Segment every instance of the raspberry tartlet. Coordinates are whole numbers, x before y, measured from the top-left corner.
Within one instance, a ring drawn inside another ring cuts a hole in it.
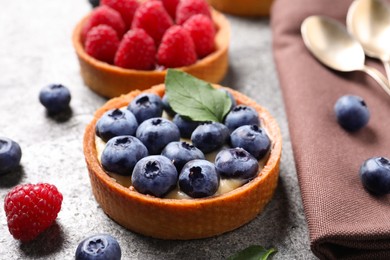
[[[242,0],[238,1],[234,0],[207,0],[209,4],[219,11],[235,15],[244,16],[269,16],[271,7],[273,0]]]
[[[125,107],[141,93],[153,93],[161,97],[165,95],[165,84],[160,84],[143,91],[135,90],[125,95],[111,99],[96,112],[93,119],[86,129],[84,137],[84,153],[94,196],[106,214],[115,221],[129,230],[148,236],[163,239],[174,239],[182,240],[203,238],[215,236],[235,229],[249,222],[257,216],[271,199],[277,186],[282,146],[282,140],[278,124],[268,111],[246,96],[236,91],[216,85],[215,88],[222,88],[230,93],[239,105],[245,105],[253,107],[258,113],[261,125],[266,131],[271,141],[270,149],[263,166],[259,168],[257,175],[248,182],[228,192],[204,198],[184,198],[180,199],[168,197],[159,198],[155,196],[142,194],[132,187],[124,187],[119,181],[109,175],[103,168],[98,157],[96,126],[97,122],[107,111]]]
[[[109,62],[100,61],[87,53],[85,43],[85,24],[88,24],[92,12],[79,22],[74,29],[72,39],[73,43],[80,65],[80,72],[85,84],[92,90],[101,95],[109,98],[118,96],[129,92],[136,89],[144,90],[154,85],[163,83],[166,73],[166,64],[170,63],[170,58],[160,54],[158,47],[160,37],[153,36],[157,48],[156,59],[161,62],[161,65],[156,62],[156,66],[152,68],[145,66],[140,69],[130,69],[117,66]],[[227,71],[228,65],[228,50],[230,38],[230,26],[228,21],[224,15],[214,10],[210,6],[210,14],[215,27],[214,48],[212,52],[205,56],[199,55],[197,60],[194,56],[191,60],[196,63],[189,65],[177,65],[175,67],[192,75],[201,79],[214,83],[220,82],[224,77]],[[113,27],[119,35],[119,41],[122,36],[123,31],[121,26],[114,24]],[[110,53],[106,51],[102,53],[96,51],[96,56],[104,57]],[[146,44],[141,43],[133,49],[139,49]],[[172,48],[177,51],[183,51],[184,48],[176,47]],[[185,24],[172,24],[173,27],[184,25]],[[146,1],[139,1],[141,6]],[[107,35],[111,32],[101,32]],[[117,42],[111,45],[118,46]],[[119,62],[117,63],[126,64],[126,62]],[[199,49],[195,42],[195,48]],[[133,62],[138,64],[142,61]],[[143,26],[138,24],[132,26]],[[91,52],[95,52],[93,47]],[[120,30],[116,28],[120,26]],[[104,28],[99,30],[103,31]]]

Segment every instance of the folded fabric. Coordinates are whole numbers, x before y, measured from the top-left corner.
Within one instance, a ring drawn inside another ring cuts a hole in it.
[[[321,259],[390,259],[390,196],[373,196],[363,188],[359,175],[360,166],[368,158],[379,156],[390,158],[390,98],[373,79],[362,72],[337,72],[322,65],[306,48],[301,37],[300,28],[302,21],[310,15],[327,15],[345,24],[346,16],[351,0],[330,1],[326,0],[276,0],[271,11],[271,24],[273,36],[273,50],[288,119],[290,133],[305,213],[308,224],[312,252]],[[342,96],[348,94],[357,95],[364,99],[370,111],[371,117],[367,126],[355,133],[349,133],[338,125],[334,111],[335,102]],[[365,63],[376,67],[384,72],[380,62],[370,59]]]

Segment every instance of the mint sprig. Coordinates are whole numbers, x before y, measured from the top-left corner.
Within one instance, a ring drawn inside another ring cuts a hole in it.
[[[225,115],[229,112],[231,105],[231,101],[227,94],[212,87],[211,84],[196,78],[182,71],[172,69],[168,69],[165,81],[166,91],[167,97],[170,105],[174,111],[182,116],[187,117],[194,121],[209,121],[222,122]]]
[[[257,245],[252,245],[237,253],[229,257],[228,260],[267,260],[272,254],[277,252],[278,251],[274,248],[266,249],[264,247]]]

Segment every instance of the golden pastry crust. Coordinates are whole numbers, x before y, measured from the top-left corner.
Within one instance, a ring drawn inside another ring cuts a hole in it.
[[[79,62],[81,75],[86,85],[91,89],[100,95],[110,98],[124,94],[136,89],[143,90],[155,85],[163,83],[166,75],[166,70],[160,71],[147,71],[124,69],[95,59],[87,54],[84,49],[81,40],[81,30],[88,17],[86,16],[77,24],[73,32],[72,40]],[[219,83],[224,77],[228,68],[228,50],[230,39],[230,25],[225,16],[217,11],[212,10],[212,17],[217,29],[215,40],[215,44],[216,50],[204,58],[199,60],[195,64],[185,67],[177,68],[196,77],[212,83]]]
[[[244,16],[269,16],[271,7],[273,0],[238,0],[240,1],[234,0],[207,0],[209,4],[219,11],[235,15]]]
[[[246,184],[228,193],[209,198],[180,200],[160,198],[141,194],[134,190],[120,185],[105,172],[98,161],[95,143],[95,126],[98,119],[108,110],[125,106],[136,96],[142,92],[137,90],[125,95],[109,100],[104,106],[97,110],[91,123],[87,126],[84,137],[84,153],[94,196],[106,214],[121,225],[133,231],[144,235],[162,239],[178,239],[182,240],[204,238],[221,234],[236,229],[256,217],[271,199],[277,186],[282,146],[282,138],[277,122],[266,110],[244,95],[236,91],[227,88],[234,96],[238,104],[244,104],[254,107],[260,115],[262,127],[266,128],[272,142],[271,151],[265,167],[261,169],[257,177]],[[166,88],[161,84],[144,91],[155,93],[162,97]]]

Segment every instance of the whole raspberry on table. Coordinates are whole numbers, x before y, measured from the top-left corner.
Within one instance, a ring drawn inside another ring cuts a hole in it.
[[[120,42],[118,38],[117,34],[113,28],[105,24],[101,24],[91,29],[88,33],[86,37],[85,44],[85,50],[88,54],[97,59],[111,64],[114,62],[114,58]]]
[[[121,15],[127,27],[128,28],[132,27],[131,26],[135,11],[139,6],[139,2],[136,0],[101,0],[101,5],[106,5],[119,12]]]
[[[115,56],[115,65],[121,67],[129,69],[146,70],[154,69],[155,63],[156,50],[153,39],[142,29],[132,29],[127,32],[124,36],[120,44],[117,52]]]
[[[119,12],[105,5],[97,7],[93,10],[84,25],[82,29],[81,36],[82,42],[84,43],[88,32],[94,27],[101,24],[105,24],[110,26],[117,32],[119,40],[122,37],[126,30],[126,26]]]
[[[62,194],[57,189],[54,185],[43,183],[36,184],[25,184],[14,187],[6,196],[4,202],[4,208],[7,220],[9,230],[13,237],[24,242],[31,241],[50,226],[55,220],[59,211],[60,211],[63,198]]]
[[[134,15],[132,27],[133,29],[138,28],[145,30],[145,32],[153,38],[156,46],[158,46],[166,30],[172,26],[173,22],[171,18],[167,12],[164,8],[162,3],[159,1],[147,1],[142,3]]]
[[[208,3],[204,0],[181,0],[177,7],[176,14],[176,23],[181,25],[182,24],[192,16],[198,14],[203,14],[211,18],[211,14],[210,9]]]
[[[214,25],[211,19],[203,14],[197,14],[188,19],[183,25],[183,26],[190,34],[194,42],[196,51],[198,56],[198,58],[202,58],[214,51],[215,45],[214,41],[215,35],[215,30]]]
[[[159,47],[157,54],[157,58],[158,64],[165,66],[167,68],[172,68],[186,66],[196,63],[197,58],[194,43],[188,31],[183,28],[183,27],[178,25],[174,25],[166,31]]]

